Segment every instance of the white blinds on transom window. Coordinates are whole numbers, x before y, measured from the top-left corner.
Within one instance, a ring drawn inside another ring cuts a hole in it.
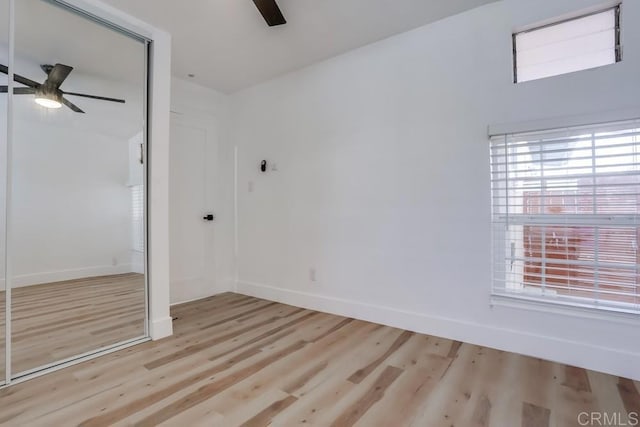
[[[618,7],[606,11],[536,29],[515,34],[514,39],[515,48],[516,82],[522,82],[592,68],[614,63],[619,59],[616,55],[617,43],[617,19]]]
[[[493,218],[493,294],[627,312],[640,313],[640,287],[638,242],[640,238],[640,120],[522,134],[498,135],[491,137],[491,171]]]

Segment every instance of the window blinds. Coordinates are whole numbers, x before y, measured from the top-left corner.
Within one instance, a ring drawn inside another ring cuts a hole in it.
[[[602,12],[514,34],[515,82],[522,82],[596,67],[614,63],[620,60],[618,51],[619,37],[619,6]]]
[[[145,243],[144,222],[144,185],[135,185],[131,187],[132,207],[131,217],[132,219],[132,250],[138,252],[144,252]]]
[[[639,256],[638,243],[640,236],[640,120],[522,134],[495,135],[490,140],[493,235],[493,294],[546,301],[610,310],[640,313]]]

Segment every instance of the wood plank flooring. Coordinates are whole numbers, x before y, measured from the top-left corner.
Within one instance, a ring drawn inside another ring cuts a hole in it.
[[[639,382],[532,358],[257,299],[229,293],[173,307],[175,336],[126,349],[0,391],[0,424],[14,426],[224,426],[416,426],[425,427],[452,426],[577,426],[580,412],[603,411],[620,414],[623,420],[640,407]]]
[[[129,273],[125,274],[88,278],[16,288],[12,290],[12,371],[18,373],[103,347],[144,335],[145,300],[144,287],[144,275]],[[0,292],[0,346],[2,362],[4,362],[4,347],[5,317],[4,292]]]

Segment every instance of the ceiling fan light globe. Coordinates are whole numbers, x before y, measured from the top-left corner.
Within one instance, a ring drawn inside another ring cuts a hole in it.
[[[62,107],[62,103],[61,103],[56,100],[48,98],[42,97],[36,97],[35,100],[36,103],[46,108],[53,109],[57,109]]]

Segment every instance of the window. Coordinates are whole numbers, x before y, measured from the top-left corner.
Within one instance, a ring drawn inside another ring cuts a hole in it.
[[[604,11],[548,25],[517,33],[513,35],[514,65],[514,82],[521,82],[593,68],[621,61],[620,36],[620,5]]]
[[[639,252],[640,227],[640,120],[629,122],[570,128],[561,130],[492,136],[490,144],[493,219],[493,294],[618,311],[640,313]]]
[[[144,185],[135,185],[130,187],[131,191],[132,213],[131,211],[132,223],[132,247],[133,251],[143,253],[145,245],[144,230]]]

